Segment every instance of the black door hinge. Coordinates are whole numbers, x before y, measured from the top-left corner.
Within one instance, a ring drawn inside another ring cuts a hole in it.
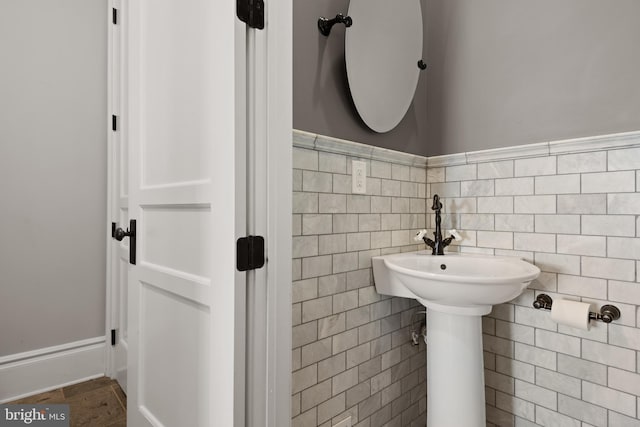
[[[237,269],[240,271],[244,271],[262,268],[265,263],[264,240],[263,236],[248,236],[237,240]]]
[[[112,126],[112,131],[116,131],[117,129],[117,117],[116,115],[112,115],[112,121],[111,128]]]
[[[112,8],[112,22],[113,24],[117,24],[118,22],[118,10],[116,8]]]
[[[240,20],[246,23],[249,27],[257,29],[264,29],[264,0],[237,0],[237,15]]]
[[[116,329],[112,329],[111,332],[111,345],[114,346],[116,345]]]

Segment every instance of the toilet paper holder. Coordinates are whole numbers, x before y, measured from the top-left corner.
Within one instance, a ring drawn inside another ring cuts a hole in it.
[[[600,312],[589,312],[589,319],[602,321],[605,323],[610,323],[614,320],[618,320],[621,314],[619,309],[613,305],[603,305]],[[546,294],[539,294],[536,299],[533,303],[533,307],[537,309],[542,309],[551,310],[553,302],[552,298]]]

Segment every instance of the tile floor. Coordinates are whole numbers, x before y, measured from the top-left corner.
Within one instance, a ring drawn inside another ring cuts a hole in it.
[[[57,403],[70,405],[70,427],[85,426],[108,427],[126,427],[126,396],[116,381],[105,377],[104,377],[50,391],[11,402],[15,404],[30,404]]]

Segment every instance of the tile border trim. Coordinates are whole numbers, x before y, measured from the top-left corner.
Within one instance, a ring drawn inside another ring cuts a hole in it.
[[[550,154],[560,154],[597,151],[611,149],[628,148],[640,146],[640,131],[629,132],[605,135],[556,141],[549,143]]]
[[[316,134],[293,129],[293,146],[299,148],[310,149],[325,152],[346,155],[361,158],[423,168],[427,167],[427,157],[416,155],[373,146],[351,141]]]
[[[640,147],[640,131],[628,132],[570,139],[508,147],[429,157],[427,163],[428,167],[439,167],[507,160],[519,159],[562,154],[572,154],[635,147]]]
[[[340,139],[293,129],[293,147],[308,149],[400,164],[419,167],[440,167],[508,160],[563,154],[572,154],[624,148],[640,147],[640,131],[593,136],[507,147],[437,156],[426,157],[368,145],[351,141]]]

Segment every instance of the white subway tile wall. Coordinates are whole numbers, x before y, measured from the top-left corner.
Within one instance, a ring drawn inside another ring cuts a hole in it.
[[[469,237],[455,243],[451,250],[521,256],[539,266],[543,273],[523,295],[512,302],[495,307],[483,323],[487,412],[487,425],[504,426],[557,426],[640,427],[640,247],[640,148],[633,147],[588,152],[443,167],[443,159],[439,157],[438,168],[427,169],[427,197],[438,194],[444,202],[443,223]],[[607,303],[618,305],[624,317],[609,325],[593,322],[588,332],[553,323],[549,312],[532,308],[533,297],[540,293],[548,293],[554,298],[564,298],[592,303],[594,310]],[[428,208],[427,228],[433,228],[434,218]]]
[[[356,427],[426,425],[426,373],[424,344],[413,348],[408,341],[412,313],[423,308],[411,300],[378,295],[374,289],[370,258],[375,255],[420,249],[410,238],[418,228],[432,229],[431,196],[438,193],[443,201],[443,228],[456,228],[464,238],[449,248],[454,251],[518,256],[541,267],[542,273],[517,300],[497,306],[483,320],[487,426],[640,427],[640,148],[634,146],[506,160],[486,161],[488,157],[453,155],[454,166],[447,166],[447,156],[438,157],[435,167],[423,167],[300,148],[294,148],[293,278],[293,345],[292,426],[330,427],[350,415]],[[618,305],[623,317],[612,324],[593,323],[589,332],[555,324],[547,311],[535,310],[531,304],[538,293],[592,303],[594,310],[608,303]],[[367,162],[367,195],[351,195],[351,159]],[[459,164],[464,159],[482,158],[482,162]]]
[[[426,364],[425,343],[412,347],[410,332],[412,319],[417,330],[425,315],[412,316],[414,312],[425,309],[412,300],[379,295],[375,292],[370,258],[374,255],[423,249],[412,240],[413,233],[426,226],[426,168],[295,147],[293,163],[293,261],[292,308],[293,330],[292,427],[330,427],[349,416],[356,427],[391,426],[426,426]],[[362,195],[351,194],[351,159],[367,162],[367,193]],[[449,176],[467,181],[475,178],[475,166],[449,170]],[[493,191],[493,180],[485,184],[468,184],[465,190],[470,196]],[[443,171],[434,171],[435,177],[444,176]],[[456,183],[456,195],[460,196],[460,184]]]

